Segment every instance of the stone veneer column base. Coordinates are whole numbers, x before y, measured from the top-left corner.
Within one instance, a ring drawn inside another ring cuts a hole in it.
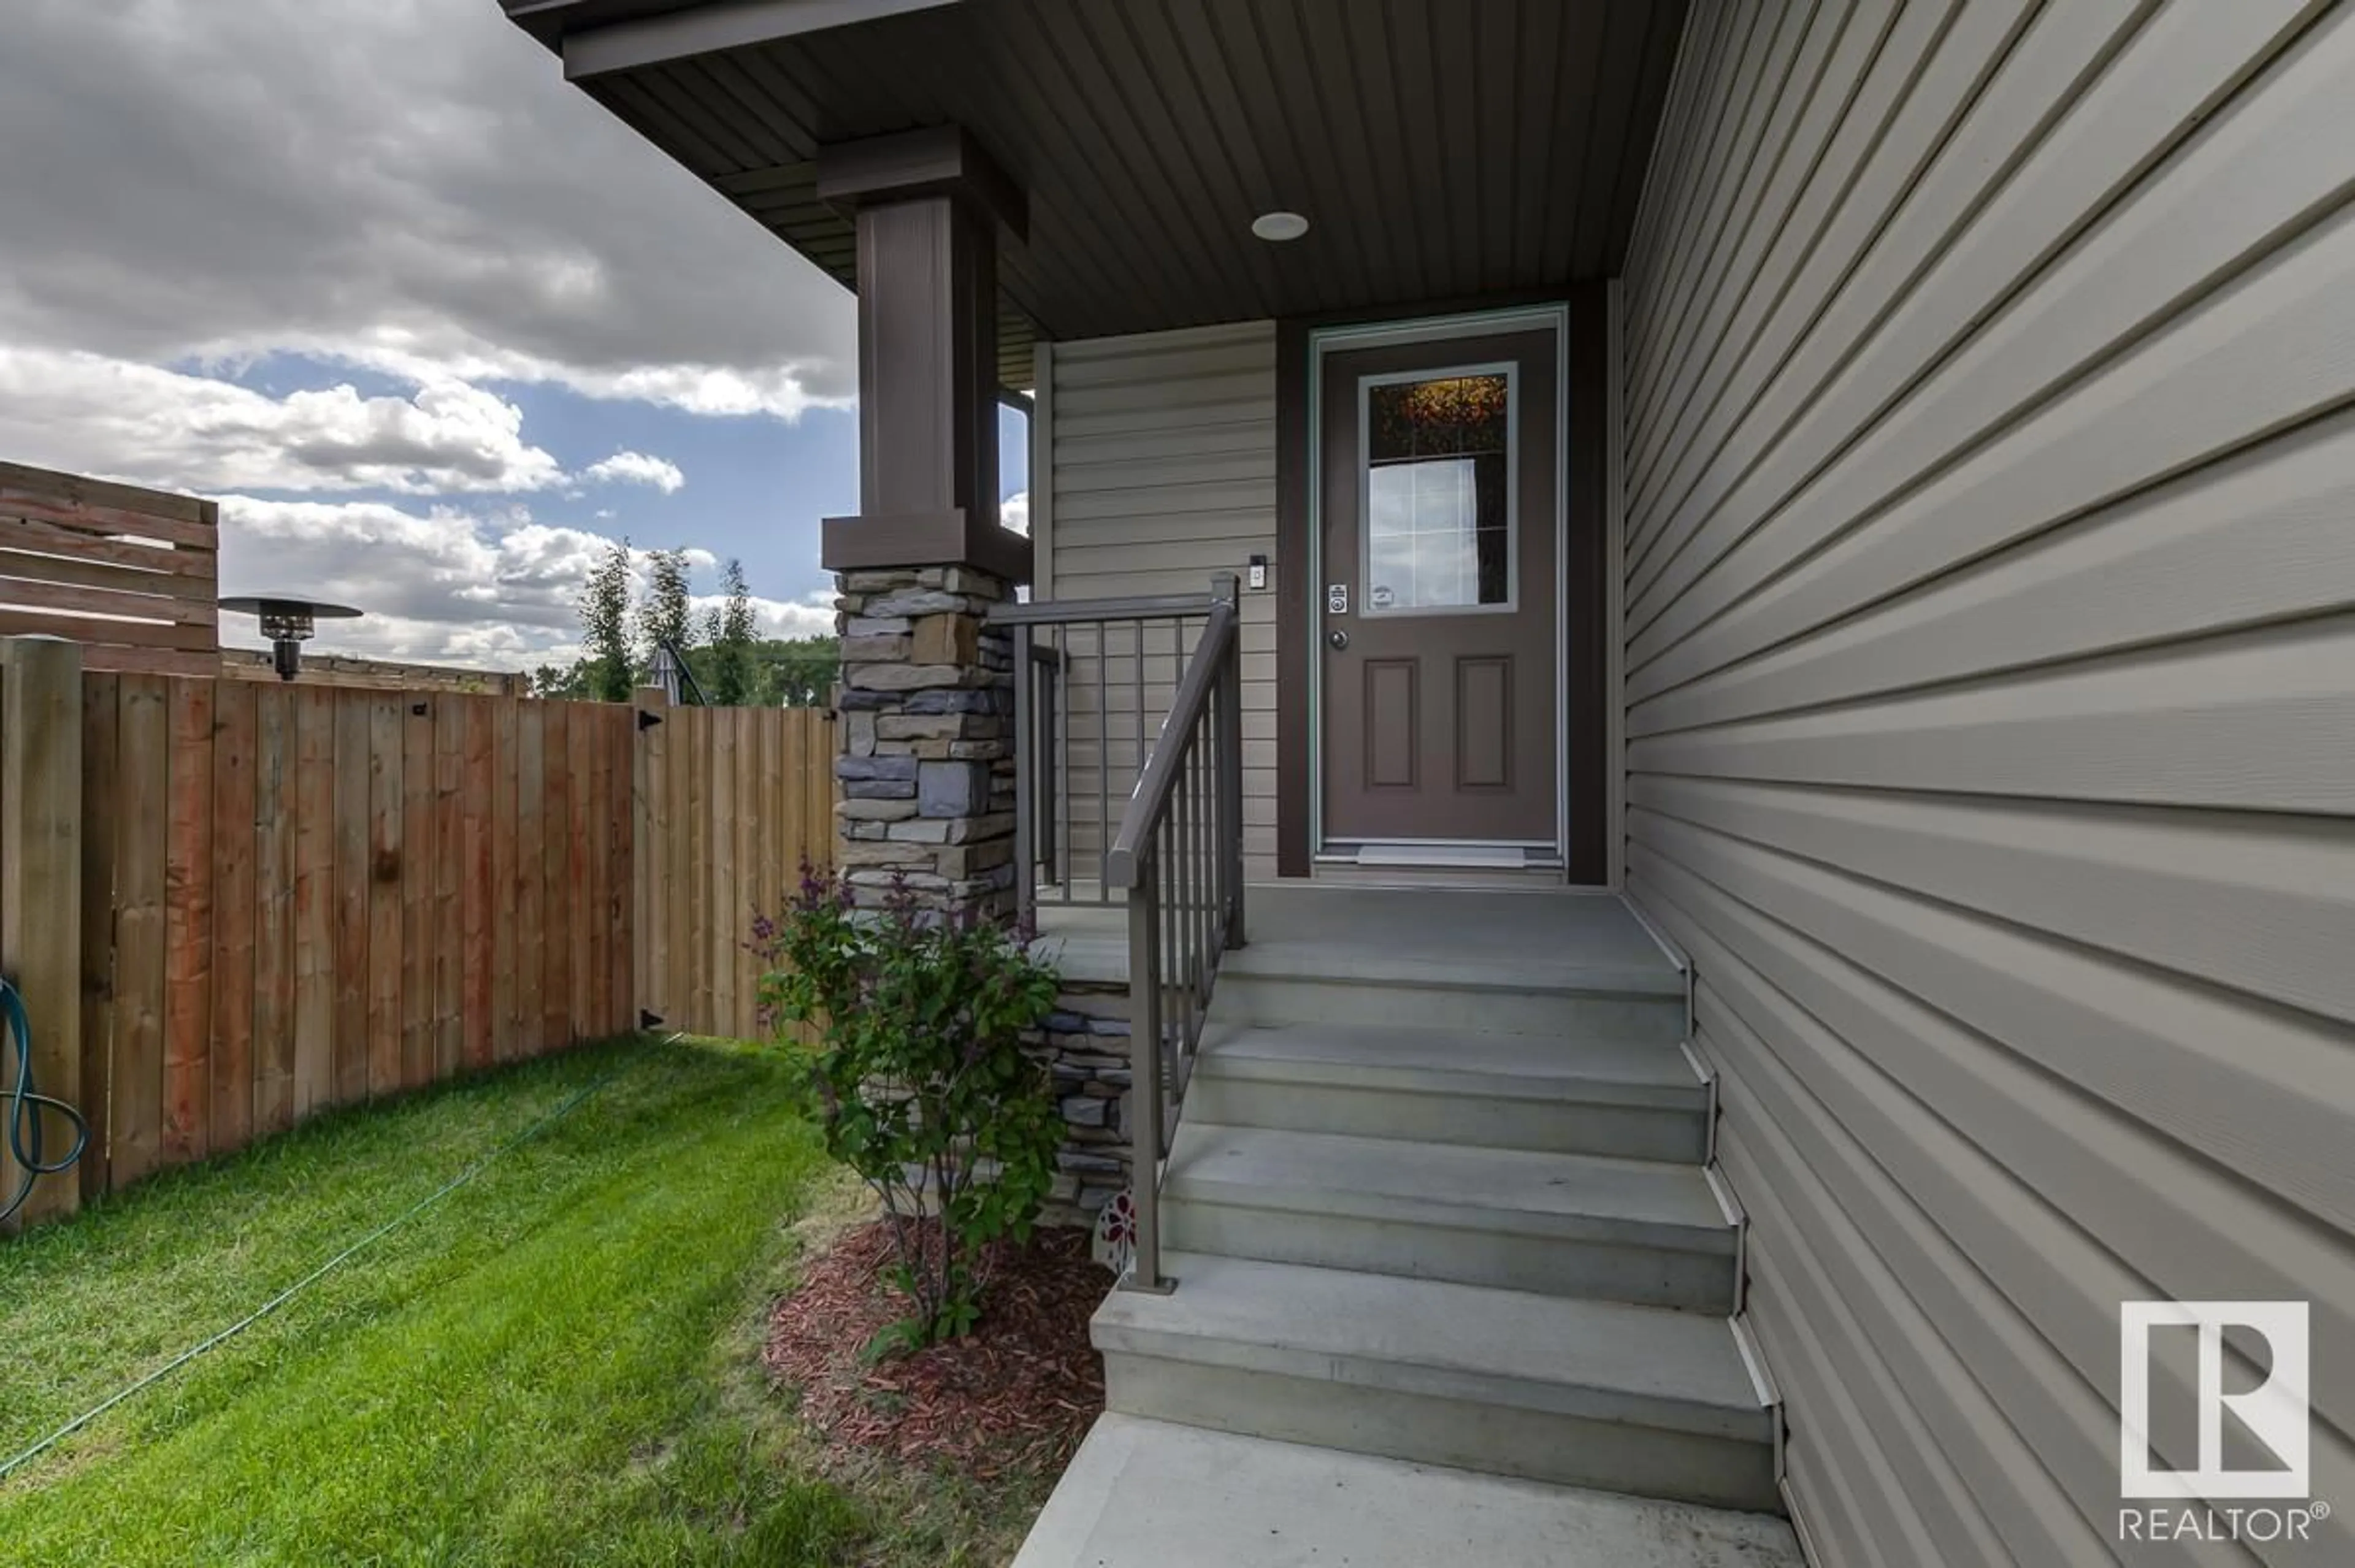
[[[1132,1181],[1133,1162],[1127,1129],[1132,1078],[1129,1052],[1129,993],[1126,984],[1066,981],[1062,985],[1056,1010],[1035,1038],[1035,1048],[1050,1061],[1066,1135],[1058,1157],[1058,1173],[1040,1222],[1052,1225],[1092,1226],[1103,1205]]]
[[[842,664],[837,702],[844,750],[835,764],[842,796],[837,806],[837,862],[858,905],[878,905],[900,880],[926,906],[1003,915],[1013,910],[1015,764],[1012,753],[1011,651],[1008,636],[986,625],[987,610],[1010,596],[1005,581],[969,566],[853,571],[839,575],[837,605]]]

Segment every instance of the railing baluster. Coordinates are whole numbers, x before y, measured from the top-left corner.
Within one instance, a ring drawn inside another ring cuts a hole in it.
[[[1111,666],[1107,652],[1108,621],[1095,621],[1097,721],[1098,837],[1098,887],[1100,899],[1108,896],[1109,881],[1107,864],[1113,834],[1109,810],[1109,729],[1108,689]]]
[[[1193,804],[1188,782],[1194,751],[1191,732],[1184,736],[1171,736],[1167,743],[1178,750],[1178,785],[1173,806],[1173,835],[1176,841],[1172,880],[1178,893],[1173,906],[1176,919],[1176,973],[1180,993],[1179,1012],[1182,1029],[1176,1047],[1181,1084],[1194,1036],[1197,997],[1194,970],[1193,916],[1199,867],[1193,846]]]
[[[1037,821],[1037,773],[1035,756],[1039,668],[1032,662],[1033,627],[1020,624],[1012,628],[1013,750],[1017,760],[1015,846],[1016,886],[1018,914],[1027,920],[1035,914],[1038,890]],[[1020,776],[1024,768],[1031,769],[1031,778]]]
[[[1198,896],[1194,910],[1195,985],[1203,1010],[1207,1010],[1209,979],[1211,912],[1216,904],[1214,796],[1209,786],[1212,752],[1211,731],[1206,723],[1193,750],[1193,765],[1189,771],[1194,796],[1195,841],[1193,854],[1197,867]],[[1214,720],[1215,688],[1204,719]]]
[[[1070,702],[1063,702],[1056,741],[1059,749],[1057,776],[1064,782],[1058,792],[1060,858],[1058,869],[1061,901],[1068,906],[1072,901],[1075,863],[1074,826],[1077,793],[1070,788],[1071,766],[1071,732],[1074,709]],[[1074,635],[1070,626],[1058,631],[1058,646],[1063,656],[1062,669],[1067,675],[1077,667]]]
[[[1064,901],[1069,901],[1069,889],[1064,880],[1058,767],[1038,764],[1039,782],[1038,802],[1045,836],[1043,859],[1048,877],[1060,891]],[[1024,763],[1034,763],[1055,749],[1062,666],[1059,647],[1055,660],[1039,666],[1039,721],[1043,724],[1044,745],[1038,751],[1018,752]]]
[[[1133,676],[1135,704],[1135,778],[1142,780],[1148,757],[1146,736],[1144,668],[1146,656],[1146,635],[1150,622],[1140,620],[1134,624],[1135,655]]]

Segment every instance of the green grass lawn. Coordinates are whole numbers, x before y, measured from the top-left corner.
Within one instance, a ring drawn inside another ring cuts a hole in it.
[[[237,1339],[178,1371],[0,1485],[0,1535],[9,1562],[100,1564],[843,1564],[992,1563],[1008,1555],[1044,1487],[980,1492],[946,1478],[821,1465],[761,1379],[756,1359],[764,1305],[790,1281],[799,1223],[845,1202],[812,1133],[785,1104],[776,1066],[759,1053],[632,1040],[582,1051],[392,1104],[333,1115],[226,1160],[152,1180],[70,1222],[0,1244],[0,1461],[250,1310],[602,1077],[613,1076],[581,1105]]]

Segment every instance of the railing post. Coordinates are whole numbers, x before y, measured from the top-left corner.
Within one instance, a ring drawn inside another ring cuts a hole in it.
[[[1037,896],[1036,835],[1036,800],[1040,767],[1033,735],[1036,721],[1031,626],[1018,624],[1012,628],[1012,662],[1016,815],[1014,848],[1018,916],[1027,922],[1034,914]]]
[[[1222,891],[1227,903],[1223,911],[1224,944],[1229,950],[1245,945],[1245,896],[1244,890],[1240,658],[1241,646],[1238,579],[1232,574],[1220,574],[1213,580],[1213,597],[1238,607],[1238,635],[1220,667],[1216,711],[1215,763],[1220,818],[1225,829],[1213,852],[1220,857]]]
[[[1157,857],[1148,852],[1138,862],[1134,884],[1127,891],[1129,937],[1131,1091],[1127,1129],[1132,1149],[1132,1198],[1135,1219],[1135,1258],[1125,1287],[1164,1295],[1175,1285],[1161,1274],[1157,1181],[1163,1145],[1162,1065],[1162,991],[1160,967],[1158,874]]]

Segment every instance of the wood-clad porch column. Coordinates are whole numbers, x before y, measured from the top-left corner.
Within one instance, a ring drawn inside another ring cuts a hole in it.
[[[842,670],[837,859],[860,903],[879,902],[897,880],[936,907],[1001,912],[1012,906],[1014,763],[1010,745],[1011,661],[1004,635],[987,633],[982,617],[1029,575],[1029,542],[998,526],[995,235],[999,225],[1022,232],[1022,196],[959,127],[943,127],[826,147],[817,161],[820,197],[853,213],[858,230],[861,513],[823,522],[823,563],[837,574]]]

